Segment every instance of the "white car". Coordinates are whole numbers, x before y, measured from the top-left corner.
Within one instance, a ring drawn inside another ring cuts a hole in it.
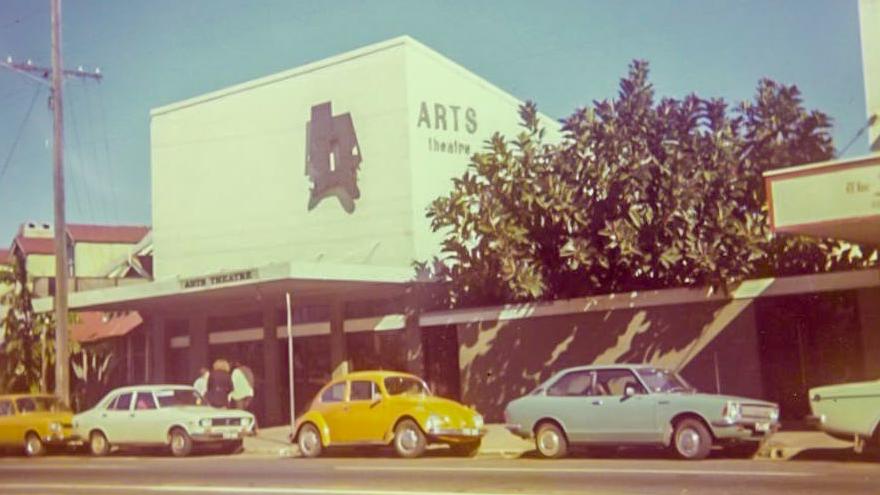
[[[255,419],[251,413],[241,410],[212,408],[193,387],[176,385],[147,385],[118,388],[107,394],[94,408],[73,416],[74,431],[86,441],[92,454],[100,457],[110,452],[111,446],[167,446],[174,456],[187,456],[195,444],[209,444],[218,445],[228,452],[240,451],[244,436],[254,435]]]
[[[820,428],[832,437],[854,442],[855,450],[860,453],[867,448],[880,449],[880,380],[873,381],[833,385],[813,388],[809,390],[810,402],[813,418],[818,421]]]

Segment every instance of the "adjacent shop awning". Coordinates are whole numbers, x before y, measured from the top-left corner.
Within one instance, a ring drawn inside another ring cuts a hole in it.
[[[880,245],[880,153],[860,158],[831,161],[776,170],[764,174],[765,185],[770,209],[771,223],[774,232],[798,234],[827,238],[835,238],[862,243]]]
[[[69,327],[72,339],[81,343],[87,343],[102,340],[108,338],[124,336],[139,326],[144,321],[138,313],[133,311],[120,313],[96,311],[86,311],[77,313],[71,318],[72,322]]]
[[[412,269],[312,263],[279,263],[256,268],[235,270],[194,277],[160,279],[152,282],[70,293],[68,303],[70,310],[87,311],[104,311],[125,310],[150,312],[185,311],[199,307],[218,307],[245,303],[254,306],[257,301],[281,300],[284,293],[289,292],[300,301],[333,297],[360,298],[388,297],[404,290],[407,283],[413,281],[414,273]],[[50,312],[53,308],[53,298],[42,298],[32,301],[36,312]]]

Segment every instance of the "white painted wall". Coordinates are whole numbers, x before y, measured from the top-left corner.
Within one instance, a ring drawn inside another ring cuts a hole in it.
[[[109,264],[125,257],[133,248],[133,244],[101,243],[79,242],[74,244],[74,273],[76,277],[106,277],[106,268]]]
[[[426,210],[434,199],[447,193],[452,187],[453,178],[460,177],[466,170],[472,154],[485,150],[485,143],[496,132],[500,132],[509,143],[524,130],[520,126],[519,108],[522,102],[483,79],[416,41],[411,41],[407,58],[407,70],[413,201],[413,229],[415,236],[417,259],[426,261],[438,253],[443,234],[431,232],[429,219],[425,217]],[[547,141],[559,139],[559,123],[543,115],[543,122],[547,129]]]
[[[462,174],[470,156],[495,129],[512,136],[519,132],[517,111],[518,101],[410,38],[401,37],[292,70],[154,110],[151,123],[152,157],[154,267],[156,278],[182,277],[262,266],[277,262],[319,263],[408,269],[414,259],[427,259],[439,250],[439,237],[432,235],[424,213],[429,202],[449,189],[451,177]],[[306,174],[307,126],[312,106],[330,101],[334,116],[348,112],[352,117],[362,156],[358,180],[361,196],[351,214],[346,212],[335,198],[326,198],[311,211],[307,208],[312,184]],[[428,139],[468,147],[457,153],[430,151]],[[430,128],[419,120],[423,102],[430,107]],[[437,108],[445,113],[446,129],[438,129]]]

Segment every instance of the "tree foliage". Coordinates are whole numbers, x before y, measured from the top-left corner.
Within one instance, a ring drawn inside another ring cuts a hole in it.
[[[442,263],[436,264],[436,276],[450,284],[453,304],[523,301],[668,287],[707,286],[722,288],[747,277],[809,273],[874,264],[877,254],[846,242],[771,235],[762,175],[765,170],[830,159],[834,155],[829,118],[819,111],[806,111],[798,88],[761,79],[754,99],[731,108],[722,99],[705,99],[693,94],[680,99],[655,97],[646,62],[634,61],[620,84],[618,97],[581,108],[562,121],[563,138],[557,143],[548,143],[534,103],[520,107],[522,132],[512,141],[496,133],[487,143],[484,151],[473,155],[466,174],[454,180],[452,192],[433,201],[427,214],[435,231],[445,232]]]
[[[0,267],[0,286],[6,285],[11,289],[0,298],[0,304],[7,310],[2,322],[4,338],[0,350],[0,393],[9,392],[30,392],[47,391],[50,386],[50,378],[54,370],[54,319],[51,314],[34,314],[31,302],[32,297],[24,264],[21,260],[16,260],[11,267]]]

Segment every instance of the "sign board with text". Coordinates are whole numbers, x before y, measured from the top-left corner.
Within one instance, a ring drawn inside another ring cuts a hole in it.
[[[880,154],[872,157],[780,170],[765,175],[770,202],[773,225],[776,231],[846,239],[861,242],[880,242],[875,232],[880,230]]]

